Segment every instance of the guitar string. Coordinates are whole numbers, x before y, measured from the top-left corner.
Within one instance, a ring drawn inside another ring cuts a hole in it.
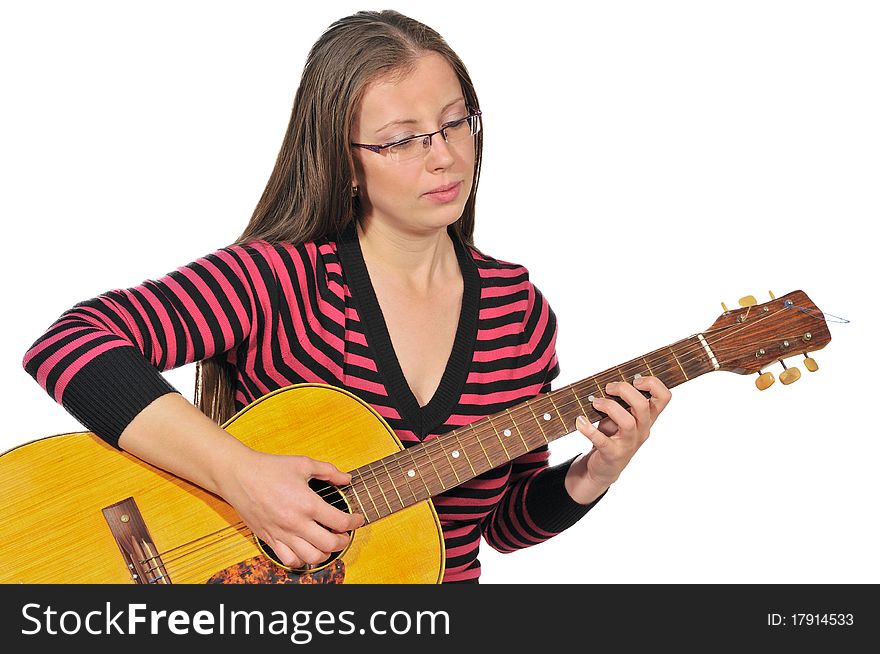
[[[373,495],[372,491],[378,488],[383,489],[384,487],[380,481],[371,485],[369,475],[388,473],[389,469],[394,472],[399,473],[410,470],[409,463],[421,464],[426,460],[433,465],[433,458],[427,448],[432,447],[441,451],[437,453],[441,462],[445,459],[450,464],[449,468],[457,478],[456,469],[449,458],[449,454],[442,446],[436,445],[431,446],[429,441],[425,443],[425,447],[415,452],[409,449],[390,455],[393,459],[389,462],[382,460],[365,465],[353,472],[358,474],[359,480],[371,502],[372,502],[377,513],[382,513],[375,504],[377,500]],[[485,426],[477,426],[478,421],[456,428],[465,430],[468,426],[472,428],[470,433],[463,433],[456,436],[460,443],[462,437],[470,441],[468,445],[488,443],[494,444],[499,435],[493,422],[489,422],[493,428],[491,432],[485,429]],[[583,406],[577,397],[573,400],[568,400],[564,402],[557,402],[546,395],[536,397],[545,407],[538,412],[540,413],[549,410],[559,413],[566,409],[577,404]],[[512,416],[515,428],[520,429],[516,425],[517,420],[520,416],[515,414],[525,414],[526,418],[537,419],[536,412],[530,407],[516,408],[507,411]],[[588,388],[592,389],[593,383],[588,380],[581,380],[561,390],[569,390],[574,392],[579,388]],[[330,489],[326,492],[320,492],[319,495],[325,498],[337,492],[335,489]],[[425,498],[419,498],[412,489],[407,483],[407,485],[417,502]],[[631,366],[623,365],[619,367],[621,372],[631,369]],[[686,365],[695,359],[687,359],[680,362]],[[443,485],[444,478],[437,474],[438,480]],[[383,492],[383,498],[391,510],[390,504]],[[339,504],[338,500],[329,503],[335,506]],[[676,365],[671,365],[665,369],[675,369]],[[717,348],[714,352],[719,353],[724,350]],[[527,408],[531,412],[531,416],[525,413]],[[494,466],[492,462],[487,455],[487,460]],[[381,465],[383,470],[375,470]],[[484,430],[482,433],[477,431],[478,428]],[[531,450],[526,450],[520,454],[524,454]],[[537,409],[537,402],[532,402],[535,406]],[[467,459],[468,464],[473,467],[470,463],[470,459]],[[604,395],[604,391],[600,390],[599,392]],[[659,370],[660,373],[665,372],[665,370]],[[392,485],[397,488],[392,480]],[[343,500],[342,504],[344,507],[345,503]],[[659,372],[655,370],[655,375]],[[446,463],[441,463],[444,467]]]
[[[242,523],[235,531],[209,543],[187,552],[182,553],[168,560],[158,560],[159,555],[142,560],[141,564],[154,560],[154,564],[144,572],[152,573],[164,568],[166,572],[150,579],[150,583],[156,583],[164,577],[170,577],[183,573],[204,562],[210,558],[240,547],[253,547],[254,544],[250,537],[253,533],[248,526]],[[190,558],[178,566],[177,562],[186,557],[190,557],[194,554],[200,554],[199,558],[194,559]],[[236,536],[242,536],[244,540],[234,539]],[[223,542],[234,538],[231,542]]]
[[[238,530],[210,543],[201,545],[192,551],[183,553],[167,561],[162,560],[157,557],[151,557],[141,561],[142,565],[148,562],[153,561],[150,567],[143,571],[145,577],[149,583],[157,583],[163,578],[170,579],[206,560],[207,558],[221,554],[226,551],[229,544],[221,541],[227,541],[237,535],[242,535],[246,541],[232,541],[237,544],[249,543],[253,542],[243,528],[239,528]],[[185,557],[190,557],[178,567],[177,562]],[[220,549],[217,549],[217,545],[221,545]],[[191,558],[194,554],[198,558]],[[156,576],[149,576],[157,572]]]
[[[214,541],[214,542],[208,545],[196,549],[205,549],[205,547],[211,547],[213,548],[215,553],[219,553],[217,550],[218,541]],[[174,570],[174,574],[178,574],[188,566],[183,566],[175,569]],[[250,531],[249,530],[246,525],[242,525],[242,526],[236,529],[236,532],[246,530]],[[202,561],[207,554],[203,554],[202,558],[201,559],[197,559],[192,562],[192,565],[198,564],[201,560]],[[192,555],[196,550],[191,551],[193,552],[186,553],[177,558],[182,558],[183,556]],[[166,563],[166,572],[171,575],[171,570],[169,570],[169,568],[167,564],[171,563],[170,561]],[[162,575],[161,575],[155,580],[161,579]],[[175,568],[172,564],[171,568]],[[161,566],[161,562],[160,560],[160,564]],[[403,508],[403,506],[400,507]],[[390,504],[389,507],[390,509]]]
[[[179,575],[187,572],[207,562],[213,557],[224,554],[239,548],[251,548],[255,546],[251,537],[252,533],[244,533],[251,531],[244,524],[243,527],[235,532],[228,535],[222,539],[178,556],[170,563],[166,563],[160,560],[155,563],[145,571],[150,574],[164,568],[167,574],[162,574],[152,579],[152,583],[156,583],[160,579],[167,576],[169,580]],[[188,557],[183,562],[178,564],[184,557]],[[241,539],[234,538],[241,535]],[[192,558],[194,554],[197,558]]]
[[[736,333],[752,326],[758,322],[758,320],[748,325],[723,327],[713,331],[721,332],[733,328],[733,332]],[[372,489],[369,485],[369,481],[363,482],[365,490],[370,497],[374,504],[374,508],[379,512],[378,508],[375,504],[375,501],[372,497],[371,490],[375,490],[377,486],[381,487],[381,482],[377,480],[377,484],[372,486]],[[433,466],[433,460],[428,451],[425,449],[423,453],[415,453],[417,454],[410,453],[410,459],[414,464],[416,461],[416,457],[419,456],[422,458],[427,458]],[[465,437],[474,440],[478,443],[482,444],[482,439],[480,434],[474,429]],[[341,487],[340,491],[331,488],[326,491],[322,491],[318,493],[322,498],[330,495],[335,494],[345,489],[347,487]],[[693,338],[693,334],[692,336],[688,337],[659,350],[654,351],[657,352],[663,350],[672,348],[679,343],[684,342],[688,340]],[[705,355],[701,353],[704,351],[701,345],[696,345],[696,343],[691,351],[694,352],[701,352],[700,360]],[[346,503],[344,498],[341,498],[328,503],[334,506],[338,505],[341,499],[341,501],[344,509]],[[576,403],[576,400],[559,405],[555,405],[556,410],[561,407],[566,408],[564,407],[570,406]],[[734,334],[726,334],[715,340],[710,342],[712,344],[717,343]],[[362,468],[367,468],[369,473],[373,474],[375,472],[371,469],[374,463],[372,463],[367,466],[363,466]],[[396,466],[397,471],[399,472],[403,470],[401,466],[402,462],[398,462]],[[573,387],[582,384],[589,380],[581,380],[575,384],[570,385]],[[518,408],[520,409],[514,408],[517,413],[525,413],[522,407]],[[759,319],[762,320],[769,317],[774,314],[770,314],[763,316],[759,316]],[[664,370],[659,371],[664,372],[669,369],[673,369],[676,367],[674,365],[670,365]],[[359,477],[363,480],[364,473],[362,473],[358,470],[353,472],[357,472]],[[690,359],[686,359],[680,363],[688,363],[696,359],[694,358]],[[162,555],[173,550],[166,550],[166,552],[161,553],[157,555],[157,557]],[[684,350],[678,354],[688,354],[688,350]],[[618,369],[623,372],[624,367],[628,367],[626,364]],[[388,472],[388,466],[383,463],[386,473]],[[414,497],[419,501],[416,496],[414,492],[410,489]],[[185,544],[173,549],[178,549],[187,545]],[[391,509],[390,503],[388,503],[386,498],[386,503]],[[712,332],[712,330],[702,333],[704,334]],[[243,522],[240,522],[235,524],[237,525],[243,524]],[[438,473],[438,480],[442,481]],[[448,460],[448,455],[444,450],[444,455],[445,453]],[[592,379],[596,379],[600,376],[598,375]],[[466,425],[462,427],[473,426],[471,425]],[[532,412],[532,416],[534,419],[534,412]],[[646,357],[642,359],[647,361]],[[657,359],[654,359],[655,363],[656,363]],[[405,452],[408,450],[404,450],[401,452]],[[512,412],[510,417],[513,417]],[[422,454],[427,455],[422,457]],[[665,356],[664,359],[668,359]],[[223,529],[229,529],[230,527]],[[150,558],[156,558],[155,556]],[[363,505],[361,508],[364,509]],[[491,436],[493,434],[488,434]],[[510,413],[510,409],[508,412]],[[454,473],[454,467],[453,470]]]
[[[395,453],[389,456],[397,458],[403,458],[402,453],[407,451],[409,454],[409,461],[417,462],[419,458],[426,459],[431,463],[433,463],[433,459],[427,451],[426,452],[423,447],[420,451],[414,452],[411,450],[404,450],[399,453]],[[371,473],[375,472],[372,468],[382,466],[387,473],[388,463],[384,458],[376,462],[373,462],[354,471],[352,473],[358,473],[362,478],[367,473]],[[686,356],[692,352],[698,352],[702,355],[699,358],[706,356],[702,345],[695,344],[693,348],[689,350],[684,350],[678,353],[678,354]],[[391,461],[391,469],[397,472],[401,472],[405,470],[404,462],[395,462]],[[577,403],[577,399],[560,404],[553,403],[556,409],[567,408]],[[375,504],[375,499],[370,491],[375,489],[378,485],[369,486],[369,482],[365,482],[364,485],[368,495]],[[525,407],[515,407],[508,410],[508,413],[515,418],[514,413],[521,413],[525,414]],[[676,368],[676,364],[670,364],[665,368],[658,368],[654,375]],[[328,490],[317,493],[323,498],[336,493],[337,491],[333,489],[328,489]],[[573,389],[579,385],[583,385],[591,380],[581,380],[569,386]],[[666,349],[671,349],[679,343],[684,342],[693,337],[693,336],[681,340],[677,343],[672,344],[666,348],[661,348],[661,350]],[[678,363],[685,364],[685,365],[697,359],[695,357],[690,359],[679,360]],[[475,427],[471,430],[472,434],[460,434],[466,438],[472,438],[476,428]],[[494,440],[493,436],[497,437],[497,433],[492,433],[486,432],[490,439]],[[619,368],[620,372],[631,366],[623,364]],[[463,429],[470,426],[473,426],[473,422],[469,425],[463,425],[458,429]],[[478,443],[483,441],[483,439],[478,437],[474,442]],[[448,460],[448,454],[444,449],[442,459],[444,455]],[[656,358],[650,361],[654,363],[661,360],[661,359]],[[664,361],[668,360],[668,356],[664,356],[662,360]],[[339,502],[331,503],[335,506]],[[723,340],[718,338],[716,342]],[[535,417],[533,412],[532,417],[533,419]],[[425,442],[427,448],[428,442]],[[726,330],[730,328],[722,328]],[[599,374],[595,377],[598,378]]]
[[[201,540],[206,539],[224,530],[233,528],[240,529],[239,525],[244,525],[243,520],[228,527],[224,528],[195,540],[180,545],[165,551],[159,553],[153,557],[147,558],[144,562],[154,558],[163,557],[177,550],[181,549]],[[426,458],[432,461],[429,451],[424,451],[416,453],[411,453],[410,458],[414,464],[420,459]],[[323,500],[330,495],[338,492],[333,489],[323,489],[317,493]],[[372,497],[372,492],[377,487],[376,485],[370,486],[369,481],[364,482],[365,491]],[[336,499],[329,503],[334,507],[339,505],[341,500],[342,505],[345,506],[345,500]],[[475,441],[479,440],[479,436],[475,437],[473,433],[465,437]],[[171,559],[165,562],[166,566],[172,561],[177,559]],[[401,471],[400,465],[398,462],[396,470]],[[357,469],[352,473],[361,475]],[[212,543],[205,545],[209,547],[213,545],[213,541]],[[183,555],[192,554],[188,552]],[[409,450],[404,450],[401,452],[406,452]],[[371,462],[370,466],[374,465]],[[462,427],[468,427],[466,425]]]
[[[381,461],[371,463],[366,466],[363,466],[359,469],[352,472],[357,473],[361,479],[364,486],[364,490],[366,491],[378,512],[378,507],[376,507],[375,502],[370,491],[369,480],[363,482],[364,474],[360,470],[366,467],[370,474],[375,474],[375,470],[371,470],[376,463],[381,463],[384,469],[386,474],[390,474],[389,473],[388,467],[384,460],[379,460]],[[482,445],[482,437],[476,430],[472,423],[469,425],[464,425],[461,427],[465,427],[469,426],[472,427],[471,432],[467,437],[475,440]],[[338,492],[341,494],[341,491],[347,487],[343,487],[338,491],[332,488],[325,491],[321,491],[317,493],[320,497],[325,498],[329,496]],[[236,523],[236,525],[241,525],[241,527],[234,526],[223,528],[214,533],[216,534],[229,529],[233,527],[237,531],[248,527],[243,522]],[[572,405],[576,402],[579,404],[579,401],[570,401],[560,405],[558,405],[550,400],[556,410],[560,410],[560,407],[565,408]],[[436,466],[433,466],[433,461],[430,456],[430,453],[427,449],[427,444],[426,447],[422,449],[424,453],[427,457],[436,471]],[[332,502],[328,502],[333,506],[335,506],[341,501],[344,509],[346,503],[344,497],[339,500],[335,500]],[[416,463],[416,456],[419,456],[419,453],[415,453],[410,452],[410,460],[412,463]],[[703,346],[695,344],[692,351],[702,354],[701,350]],[[588,380],[580,380],[574,384],[568,385],[572,390],[574,387],[587,381]],[[721,331],[728,330],[736,326],[730,326],[726,327],[719,328],[714,331]],[[687,359],[683,361],[678,361],[679,365],[693,361],[695,358]],[[381,489],[382,486],[381,481],[374,477],[377,482],[373,487],[374,490],[377,485]],[[397,463],[397,467],[396,471],[398,472],[402,471],[401,462],[394,462]],[[413,496],[416,501],[420,501],[411,487],[410,486],[410,490]],[[740,331],[745,328],[753,326],[756,323],[752,323],[749,325],[743,325],[742,329],[736,330],[736,332]],[[729,334],[712,342],[712,343],[716,343],[733,334]],[[674,343],[664,348],[660,348],[660,350],[669,349],[670,351],[672,347],[678,343]],[[803,313],[807,313],[804,308],[793,305],[789,305],[801,310]],[[774,314],[768,314],[764,316],[759,316],[759,319],[763,319],[769,317]],[[211,536],[211,534],[208,535],[195,540],[193,543]],[[659,371],[664,372],[667,370],[676,368],[671,365],[664,370]],[[593,381],[599,381],[599,375],[597,375],[592,378]],[[694,337],[694,335],[681,340],[679,343],[685,341]],[[448,460],[449,459],[448,455],[442,447],[439,449],[441,449]],[[186,546],[188,544],[185,544],[176,548],[171,548],[174,550],[179,549]],[[452,466],[452,462],[450,461],[450,465],[452,469],[453,473],[455,473],[454,466]],[[623,368],[618,365],[618,371],[623,372]],[[709,330],[703,333],[704,335],[713,331],[714,330]],[[438,480],[442,483],[442,478],[438,475]],[[157,558],[165,553],[162,554],[159,554],[155,557],[149,557],[152,558]],[[822,319],[817,317],[810,315],[820,321]],[[536,418],[533,410],[532,412],[532,417]],[[493,463],[489,460],[487,454],[487,459],[491,465]],[[469,465],[473,470],[473,465],[470,465],[470,461],[468,461]],[[510,410],[508,410],[508,414],[509,414],[513,417]],[[685,350],[684,352],[685,355],[689,353]],[[495,437],[497,437],[497,430],[495,433]],[[622,374],[625,380],[626,375]],[[173,550],[168,550],[164,553],[169,552]],[[648,361],[643,357],[643,361]],[[388,504],[390,510],[391,507],[390,504]],[[625,363],[623,367],[627,367]],[[404,450],[400,453],[408,451]],[[493,435],[489,434],[490,438]],[[393,480],[391,485],[394,485]],[[361,506],[362,510],[365,507]],[[523,411],[516,411],[519,412],[525,412]],[[430,489],[429,491],[429,497],[430,495]],[[387,503],[387,498],[385,498]],[[516,408],[513,410],[517,410]],[[399,458],[399,456],[395,458]],[[384,491],[383,496],[384,498]],[[401,503],[402,505],[402,498]],[[395,488],[396,491],[396,485]],[[399,498],[399,492],[398,495]]]
[[[700,333],[704,336],[717,332],[722,332],[729,331],[732,333],[723,334],[715,340],[705,339],[710,346],[720,342],[744,330],[752,327],[758,323],[773,316],[780,311],[786,310],[783,308],[771,313],[766,314],[763,316],[759,316],[756,320],[749,324],[735,325],[723,327],[720,327],[714,330],[709,330]],[[245,528],[247,528],[243,521],[239,521],[239,522],[217,531],[210,534],[167,550],[152,557],[145,559],[142,563],[158,558],[172,552],[209,537],[214,534],[230,529],[234,529],[237,531],[243,528],[238,526],[241,525]],[[694,345],[690,350],[686,349],[677,353],[684,356],[693,353],[698,353],[700,356],[682,360],[678,360],[678,364],[682,366],[693,361],[701,359],[707,355],[704,348],[701,343]],[[342,494],[345,488],[350,488],[351,484],[341,487],[338,490],[333,488],[324,490],[317,493],[320,497],[325,498],[331,495]],[[363,482],[364,477],[364,473],[359,472],[362,468],[367,468],[369,473],[375,473],[372,469],[373,465],[381,462],[387,474],[388,470],[388,466],[381,459],[377,462],[373,462],[352,472],[357,473]],[[648,356],[664,350],[671,350],[676,345],[693,339],[696,334],[694,334],[681,340],[659,349],[649,354]],[[416,461],[416,456],[420,456],[424,454],[428,455],[421,458],[427,458],[433,466],[433,461],[430,456],[430,452],[428,452],[426,448],[422,448],[421,452],[415,454],[411,454],[410,459],[414,464]],[[473,426],[469,433],[466,437],[474,440],[482,445],[482,439],[480,435]],[[602,373],[599,374],[589,379],[580,380],[568,386],[571,390],[576,386],[583,384],[588,381],[599,381],[599,377]],[[563,404],[557,405],[554,402],[554,408],[557,410],[571,406],[579,402],[575,400],[573,401],[569,401]],[[515,407],[512,409],[508,409],[507,411],[513,419],[513,412],[524,413],[524,408],[529,408],[531,411],[530,407]],[[343,497],[328,503],[335,507],[341,500],[341,502],[344,509],[346,504],[344,494]],[[366,491],[374,503],[374,508],[378,509],[370,492],[371,489],[367,481],[363,483]],[[654,373],[655,375],[676,368],[676,365],[669,364],[666,368],[658,369],[660,371]],[[628,368],[631,363],[635,363],[636,360],[631,361],[618,367],[619,372],[623,373],[624,368]],[[403,462],[397,462],[396,471],[400,472],[404,469]],[[380,480],[376,479],[377,483],[371,487],[373,489],[383,486],[382,485]],[[738,348],[729,348],[726,350],[715,350],[713,347],[713,352],[721,352],[736,349]],[[656,358],[652,360],[655,363],[662,359]],[[647,357],[642,357],[643,361],[648,362]],[[664,356],[662,361],[667,361],[668,357]],[[199,547],[191,551],[193,552],[198,551]],[[546,394],[545,396],[536,396],[540,399],[542,397],[546,398]],[[462,427],[472,426],[473,422],[471,425],[463,425]],[[442,480],[438,475],[438,479],[442,484]],[[532,417],[535,418],[534,412],[532,412]],[[408,451],[402,449],[401,453]],[[394,456],[401,454],[396,452]],[[386,497],[386,503],[391,508],[388,503]],[[363,504],[360,508],[364,509]],[[210,545],[206,545],[205,547],[210,547]],[[416,497],[414,492],[411,493]],[[493,434],[489,434],[490,438]],[[448,458],[448,454],[446,454],[447,460]],[[189,554],[188,553],[180,556],[182,556]],[[793,339],[797,337],[790,337]]]
[[[477,442],[481,442],[482,440],[481,436],[475,429],[471,429],[471,434],[468,436],[472,439],[476,439]],[[572,402],[568,402],[564,404],[556,405],[554,404],[555,408],[558,409],[561,407],[566,407],[574,404],[575,403],[573,400]],[[333,489],[329,489],[329,493],[319,493],[319,495],[323,497],[329,494],[335,494],[340,491]],[[364,482],[365,489],[368,494],[370,494],[370,491],[369,482]],[[432,464],[433,466],[433,461],[431,457],[430,458],[430,454],[431,453],[426,451],[424,452],[427,456],[427,457]],[[335,500],[329,503],[335,507],[339,502],[339,500]],[[728,336],[724,336],[721,338],[717,339],[712,343],[717,343],[727,337]],[[410,487],[410,490],[416,500],[417,501],[421,501],[415,494]],[[383,463],[383,468],[385,468],[386,474],[388,471],[388,467],[387,465]],[[623,372],[624,368],[629,366],[623,366],[618,368],[622,372]],[[693,360],[694,359],[687,359],[682,363],[687,363]],[[402,469],[398,463],[397,467],[397,471],[401,471]],[[410,460],[411,458],[411,461],[415,462],[415,457],[411,455]],[[341,499],[343,506],[346,504],[344,498]],[[693,351],[696,351],[701,348],[699,348],[695,346]],[[371,468],[374,464],[370,463],[368,467],[367,465],[366,467]],[[578,384],[582,383],[587,380],[582,380],[578,382]],[[381,481],[380,483],[377,479],[377,483],[380,487],[381,485]],[[376,508],[378,513],[378,508],[374,503],[374,508]],[[442,484],[442,478],[441,480],[438,473],[438,478],[441,482]],[[683,340],[678,342],[682,342],[689,339],[681,339]],[[239,525],[244,524],[241,522],[235,524]],[[535,416],[533,411],[532,414],[533,419]],[[444,453],[446,456],[448,461],[448,454]],[[675,367],[670,365],[669,368],[674,368]],[[388,503],[389,509],[391,509],[390,503],[389,505]],[[370,469],[369,472],[374,472],[374,471]],[[157,557],[162,555],[165,553],[158,555],[157,556]],[[673,346],[668,346],[671,348]],[[496,433],[496,438],[497,436],[497,431]],[[430,495],[430,490],[429,492],[429,497]],[[223,531],[222,529],[218,531]],[[690,338],[694,338],[692,337],[687,337]],[[426,498],[421,498],[421,499],[425,499]],[[150,557],[153,558],[157,558],[155,557]],[[490,460],[490,464],[492,463]],[[454,473],[454,469],[453,467],[453,471]],[[387,500],[386,498],[386,502],[387,504]],[[363,506],[360,508],[364,508]],[[178,547],[182,547],[184,546],[180,546]],[[675,344],[672,345],[674,346]],[[343,489],[345,488],[344,486]],[[372,496],[371,499],[372,501]],[[393,508],[392,511],[393,513]],[[166,553],[168,552],[167,550]]]
[[[234,540],[224,544],[218,549],[203,552],[198,559],[189,560],[179,565],[174,565],[170,567],[161,563],[150,568],[147,572],[157,572],[160,568],[165,567],[167,574],[161,574],[148,580],[151,583],[156,583],[166,576],[169,580],[173,577],[181,574],[185,574],[202,564],[219,555],[227,554],[241,548],[252,549],[254,544],[249,535],[243,533],[244,540]],[[208,550],[210,545],[201,549]],[[253,554],[258,555],[262,553],[258,551]],[[309,570],[301,570],[302,574]],[[246,555],[243,551],[242,555]]]
[[[178,556],[164,563],[165,572],[170,576],[172,574],[178,575],[202,562],[210,556],[214,556],[230,549],[243,546],[250,543],[249,536],[243,532],[249,531],[252,536],[253,532],[247,526],[242,523],[237,523],[241,526],[235,528],[234,533],[228,535],[220,538],[209,544]],[[176,565],[176,561],[193,554],[200,550],[204,550],[212,547],[213,552],[203,552],[200,558],[195,559],[191,559],[180,565]],[[247,541],[236,541],[232,543],[223,544],[222,541],[239,534],[245,537]],[[159,564],[151,568],[149,572],[153,572],[164,566],[160,560]],[[150,581],[155,583],[162,579],[165,575],[161,574]],[[481,436],[475,432],[474,434],[479,442]],[[224,545],[220,550],[217,549],[218,545]],[[387,473],[388,469],[387,466],[382,464]],[[715,344],[723,339],[716,339]],[[623,373],[623,366],[618,369]],[[686,363],[693,359],[687,359]],[[214,533],[219,533],[222,529]]]
[[[190,556],[199,550],[214,546],[223,541],[241,534],[248,538],[250,534],[243,534],[244,531],[249,529],[246,524],[240,521],[231,533],[220,533],[229,531],[229,526],[211,534],[220,536],[208,543],[200,545],[199,547],[162,560],[158,560],[159,556],[166,557],[170,550],[152,557],[141,560],[140,563],[144,564],[151,560],[155,560],[155,566],[149,569],[148,573],[163,567],[167,568],[179,560],[185,557]],[[204,536],[178,547],[173,550],[178,550],[187,545],[197,542],[206,538]]]
[[[676,364],[684,365],[698,359],[701,359],[706,356],[705,351],[701,344],[694,344],[694,347],[690,351],[684,350],[677,354],[686,355],[692,352],[696,352],[700,354],[700,356],[682,360],[678,360]],[[383,468],[385,468],[384,472],[388,472],[388,466],[383,459],[364,466],[353,472],[358,472],[359,476],[363,479],[366,473],[375,474],[374,466],[381,464]],[[408,469],[405,461],[400,461],[398,460],[404,458],[400,453],[396,453],[390,456],[398,459],[396,462],[392,461],[391,468],[396,472],[402,472],[406,469]],[[415,457],[427,458],[429,462],[433,465],[433,460],[430,456],[430,452],[427,451],[426,448],[422,448],[426,456],[422,456],[422,451],[413,453],[409,450],[404,450],[401,452],[410,452],[409,457],[409,461],[416,463],[418,459]],[[549,400],[555,410],[565,409],[576,404],[580,404],[578,397],[574,400],[567,401],[564,403],[558,404],[551,399]],[[381,481],[371,487],[368,481],[363,483],[365,490],[378,513],[380,512],[375,504],[375,498],[373,498],[371,491],[377,487],[382,488]],[[471,438],[476,437],[475,442],[482,445],[483,439],[480,434],[476,432],[476,427],[474,427],[474,422],[469,425],[464,425],[460,428],[472,427],[471,432],[464,437]],[[574,390],[577,386],[581,386],[586,383],[596,380],[600,376],[598,375],[591,380],[581,380],[569,386],[569,390]],[[513,418],[513,412],[521,413],[525,413],[525,409],[528,408],[531,412],[531,407],[516,407],[507,411]],[[640,371],[642,366],[635,360],[630,364],[624,364],[618,368],[619,372],[623,373],[624,369],[630,369],[632,364],[638,364]],[[337,492],[335,489],[329,489],[325,492],[318,493],[323,499]],[[668,349],[670,350],[677,344],[693,338],[693,335],[676,343],[656,351],[657,352]],[[670,364],[664,369],[660,369],[654,372],[655,375],[671,369],[675,369],[677,365]],[[489,438],[489,441],[494,443],[495,438],[497,438],[497,431],[494,431],[494,424],[493,429],[494,433],[486,432],[486,434]],[[733,334],[728,334],[711,342],[710,344],[718,343]],[[737,332],[747,327],[751,327],[759,321],[757,320],[748,326],[743,326],[736,330]],[[441,461],[444,455],[448,461],[449,458],[448,453],[441,448],[442,456]],[[728,350],[716,348],[715,352],[720,353]],[[454,475],[455,473],[455,469],[450,460],[449,462]],[[762,320],[773,314],[769,314],[764,316],[758,316]],[[731,327],[724,327],[717,330],[718,331],[731,329]],[[383,492],[383,497],[390,510],[390,505],[385,497]],[[442,484],[443,480],[438,473],[438,479]],[[338,504],[338,500],[330,503],[335,506]],[[536,418],[534,411],[532,411],[532,418]],[[669,358],[664,356],[663,360],[665,361]],[[659,359],[652,360],[656,363]],[[415,498],[415,493],[410,489]],[[600,391],[604,396],[604,391]],[[624,373],[623,377],[627,377]],[[345,503],[343,499],[343,507]],[[646,361],[648,359],[642,359]]]

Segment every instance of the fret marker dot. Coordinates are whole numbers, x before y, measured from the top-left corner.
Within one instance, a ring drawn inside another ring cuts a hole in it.
[[[642,376],[640,373],[636,373],[634,376],[633,381],[635,381],[643,377]]]
[[[460,456],[460,452],[457,450],[453,450],[451,453],[451,454],[453,458],[457,458]]]
[[[596,400],[595,399],[594,395],[589,395],[588,398],[587,398],[590,403],[592,403]]]
[[[503,432],[504,436],[508,436],[508,438],[511,434],[512,433],[510,429],[505,429]]]
[[[407,473],[410,478],[411,476],[411,478],[415,476],[415,470],[411,469],[407,472]]]
[[[543,416],[543,417],[545,421],[549,421],[551,418],[551,414],[547,413],[546,412]]]

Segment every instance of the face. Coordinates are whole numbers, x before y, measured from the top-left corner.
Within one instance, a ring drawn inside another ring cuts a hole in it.
[[[432,146],[425,156],[406,161],[395,161],[383,154],[356,147],[352,151],[355,166],[353,182],[359,189],[365,221],[381,221],[396,229],[421,234],[430,232],[455,222],[461,215],[472,188],[475,156],[475,137],[447,144],[440,133],[432,137]],[[352,126],[352,142],[382,145],[419,134],[433,132],[449,122],[465,117],[468,113],[459,80],[447,60],[434,52],[419,58],[412,73],[403,78],[382,78],[367,88]],[[438,187],[461,182],[457,195],[451,198],[427,194]]]

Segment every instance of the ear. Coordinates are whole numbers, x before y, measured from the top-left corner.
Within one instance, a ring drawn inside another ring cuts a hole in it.
[[[361,181],[364,177],[362,165],[357,156],[352,159],[351,174],[351,187],[362,187]]]
[[[349,162],[351,177],[351,187],[361,187],[360,179],[362,178],[362,165],[359,157],[359,153],[357,153],[353,156],[349,152]]]

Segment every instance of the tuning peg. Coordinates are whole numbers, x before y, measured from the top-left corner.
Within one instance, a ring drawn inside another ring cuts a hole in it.
[[[729,311],[724,302],[721,302],[721,304],[725,314]]]
[[[785,385],[791,384],[799,379],[801,375],[799,369],[795,367],[790,368],[786,367],[784,362],[781,359],[780,362],[786,370],[780,374],[780,381]]]
[[[755,297],[751,295],[740,298],[739,303],[741,307],[748,307],[756,305],[757,301]]]
[[[762,391],[768,388],[775,382],[775,378],[771,372],[766,372],[759,375],[755,382],[757,388]]]
[[[776,298],[775,294],[774,294],[771,289],[769,292],[768,290],[771,300],[775,300]]]
[[[818,370],[818,365],[816,361],[805,353],[804,354],[805,358],[804,365],[810,372],[814,372]]]

